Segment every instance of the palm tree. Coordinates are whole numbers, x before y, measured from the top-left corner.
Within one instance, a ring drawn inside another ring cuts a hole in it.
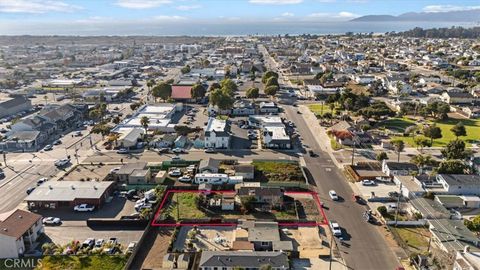
[[[434,161],[431,155],[418,155],[413,157],[412,156],[411,162],[415,164],[419,167],[419,172],[422,173],[424,167],[433,163]]]
[[[144,134],[145,138],[144,136],[145,140],[147,137],[147,132],[149,124],[149,118],[147,116],[143,116],[140,120],[140,123],[145,130],[145,136]]]
[[[147,101],[148,100],[151,94],[151,86],[152,88],[155,84],[155,82],[152,78],[151,80],[148,80],[146,84],[148,89],[147,97]]]
[[[48,97],[46,94],[44,97],[45,103],[45,105],[47,105]]]
[[[399,163],[400,159],[400,153],[404,150],[405,146],[405,144],[403,140],[397,139],[399,140],[394,140],[390,142],[393,144],[393,145],[398,155],[398,160],[397,160]]]

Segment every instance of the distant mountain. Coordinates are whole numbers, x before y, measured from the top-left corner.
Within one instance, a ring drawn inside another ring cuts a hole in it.
[[[472,10],[457,11],[443,12],[410,12],[402,14],[397,16],[387,15],[368,15],[356,18],[351,20],[352,21],[369,22],[388,21],[430,21],[453,22],[480,22],[480,9],[474,9]]]

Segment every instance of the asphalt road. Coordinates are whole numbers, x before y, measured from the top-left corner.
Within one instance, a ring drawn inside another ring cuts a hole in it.
[[[363,270],[372,270],[395,269],[399,264],[396,257],[393,252],[386,243],[378,228],[371,224],[366,223],[362,218],[362,214],[365,210],[364,206],[359,205],[352,200],[353,191],[344,177],[342,173],[334,164],[327,153],[321,150],[308,126],[315,123],[306,123],[302,116],[296,113],[297,109],[291,106],[284,106],[286,117],[296,123],[298,132],[302,135],[303,143],[309,146],[308,150],[312,150],[320,156],[314,157],[304,156],[306,166],[314,180],[317,187],[320,199],[324,202],[327,208],[326,213],[328,219],[337,221],[343,230],[343,237],[350,246],[339,246],[342,256],[346,262],[348,269]],[[331,200],[328,194],[328,190],[335,190],[342,200],[335,202]]]

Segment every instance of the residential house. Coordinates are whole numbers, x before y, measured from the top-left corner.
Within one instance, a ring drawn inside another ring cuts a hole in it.
[[[38,131],[14,131],[9,134],[0,144],[0,149],[4,151],[11,151],[13,152],[18,151],[33,152],[38,151],[45,143],[47,139],[48,141],[48,136]]]
[[[26,252],[38,245],[37,241],[44,232],[44,228],[42,222],[42,216],[37,214],[18,209],[0,214],[0,259],[13,258],[17,258],[21,256]]]
[[[449,104],[473,104],[475,100],[474,96],[471,93],[467,92],[449,92],[451,91],[442,93],[441,97],[442,101],[443,101]]]
[[[221,120],[211,117],[208,121],[207,126],[204,133],[205,137],[205,148],[213,148],[218,149],[229,148],[230,144],[231,135],[230,130],[230,124],[228,120]]]
[[[254,250],[259,251],[289,251],[293,250],[292,241],[284,241],[280,240],[280,236],[278,224],[277,222],[269,221],[257,221],[249,221],[243,222],[240,226],[248,231],[248,241],[254,245]]]
[[[411,163],[405,162],[395,162],[391,161],[383,160],[382,165],[382,173],[383,171],[386,175],[393,176],[391,177],[398,175],[406,176],[411,175],[414,173],[418,173],[419,169],[418,169],[417,165]]]
[[[255,114],[255,108],[254,103],[248,100],[243,99],[241,100],[237,100],[234,102],[231,114],[235,116],[251,115]]]
[[[245,164],[241,164],[239,165],[235,165],[234,168],[236,177],[237,176],[241,176],[246,180],[253,180],[254,178],[254,167],[253,165]]]
[[[249,187],[241,186],[237,191],[237,202],[241,203],[241,198],[251,196],[255,198],[255,204],[261,208],[266,211],[273,209],[279,209],[283,208],[284,198],[284,193],[283,189],[276,187]]]
[[[76,128],[77,123],[80,123],[81,120],[83,120],[83,114],[74,106],[70,104],[66,104],[56,107],[46,108],[39,112],[39,115],[46,119],[51,123],[55,124],[57,130],[68,130]]]
[[[143,138],[145,132],[144,129],[136,128],[125,128],[120,130],[117,132],[121,135],[118,137],[116,145],[117,145],[123,148],[129,148],[136,147],[137,143]]]
[[[182,101],[187,102],[191,100],[192,99],[191,90],[192,89],[192,85],[172,85],[172,91],[171,98],[175,100],[176,101]]]
[[[441,184],[445,192],[449,194],[464,195],[480,195],[480,175],[475,175],[453,174],[438,174],[436,177],[437,182]]]
[[[263,129],[263,143],[266,148],[283,149],[288,149],[291,147],[291,143],[290,136],[286,134],[286,131],[284,127],[270,126],[265,126]]]
[[[134,184],[138,184],[149,183],[151,180],[151,173],[150,168],[148,168],[146,162],[138,162],[134,163],[127,163],[121,166],[119,170],[115,174],[115,178],[118,182],[123,183]]]
[[[278,105],[273,102],[261,102],[259,106],[259,112],[262,113],[278,113],[279,111]]]
[[[199,270],[232,270],[240,268],[245,269],[260,269],[263,265],[270,265],[272,270],[286,270],[290,269],[288,256],[282,252],[264,252],[232,251],[203,251],[200,258],[199,265]]]
[[[7,116],[13,116],[18,113],[32,109],[31,101],[27,98],[24,96],[15,96],[11,98],[10,98],[0,101],[0,118]]]
[[[208,159],[202,159],[199,164],[198,168],[198,172],[201,173],[207,173],[205,172],[212,173],[218,173],[220,162],[221,164],[221,160],[210,158],[206,158]]]
[[[476,106],[462,106],[462,111],[467,117],[472,119],[473,118],[479,118],[480,116],[480,107]]]

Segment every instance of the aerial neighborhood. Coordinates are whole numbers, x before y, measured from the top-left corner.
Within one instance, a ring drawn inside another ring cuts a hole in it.
[[[272,269],[370,269],[480,269],[480,44],[477,39],[459,38],[414,37],[407,32],[381,34],[305,35],[198,37],[113,36],[95,37],[25,36],[0,38],[0,195],[0,258],[42,258],[43,269],[70,269],[62,258],[86,262],[96,269],[197,269],[201,270]]]

